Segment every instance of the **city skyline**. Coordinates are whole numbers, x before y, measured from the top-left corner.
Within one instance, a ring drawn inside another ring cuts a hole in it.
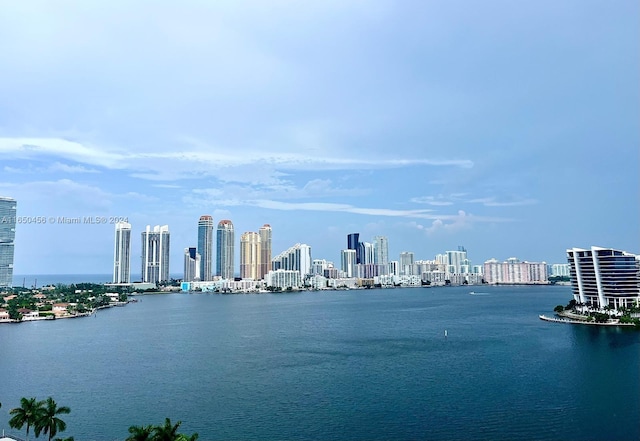
[[[0,195],[18,200],[18,215],[48,219],[125,218],[137,233],[148,224],[171,225],[171,272],[180,273],[184,247],[197,246],[194,225],[204,212],[217,221],[231,218],[239,235],[268,223],[273,229],[273,254],[305,241],[316,255],[339,263],[346,233],[359,232],[363,242],[373,243],[375,235],[389,237],[389,257],[407,250],[426,257],[464,245],[474,262],[515,256],[532,261],[565,262],[565,250],[577,244],[592,244],[638,252],[640,114],[638,2],[601,3],[589,0],[558,2],[441,2],[405,1],[289,3],[276,7],[266,3],[155,2],[149,24],[149,5],[141,3],[90,3],[71,0],[54,8],[42,0],[8,2],[0,19],[0,54],[7,65],[0,73],[0,155]],[[113,224],[45,223],[18,223],[13,271],[19,274],[106,273],[113,263]],[[133,240],[132,256],[140,254],[140,242]]]

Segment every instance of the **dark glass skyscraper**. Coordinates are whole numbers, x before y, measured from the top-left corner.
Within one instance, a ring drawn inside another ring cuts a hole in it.
[[[198,224],[198,235],[197,252],[200,256],[199,271],[199,276],[202,281],[208,281],[212,279],[213,241],[213,218],[209,215],[204,215],[200,217]]]
[[[352,233],[347,235],[347,249],[356,250],[356,264],[362,263],[362,255],[359,238],[359,233]]]

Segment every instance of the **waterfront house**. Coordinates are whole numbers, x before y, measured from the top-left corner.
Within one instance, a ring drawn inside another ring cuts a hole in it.
[[[28,321],[35,320],[39,319],[39,311],[36,310],[34,311],[27,308],[22,308],[18,309],[18,311],[22,316],[22,321]]]
[[[55,316],[61,316],[69,314],[67,309],[69,305],[69,303],[54,303],[52,307],[52,312],[53,312]]]
[[[8,311],[4,309],[0,309],[0,322],[7,321],[11,320],[10,319],[10,317]]]

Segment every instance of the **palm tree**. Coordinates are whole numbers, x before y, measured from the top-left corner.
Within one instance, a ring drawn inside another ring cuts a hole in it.
[[[131,435],[125,441],[151,441],[151,436],[154,430],[153,426],[149,425],[145,426],[130,426],[128,430]]]
[[[153,441],[177,441],[179,434],[176,432],[181,424],[181,421],[179,421],[174,425],[172,425],[170,419],[166,417],[164,426],[156,426],[153,430]]]
[[[28,441],[29,435],[30,427],[35,425],[41,416],[43,409],[43,401],[37,401],[35,397],[28,399],[24,397],[21,398],[20,407],[11,409],[9,413],[14,416],[9,421],[10,428],[21,429],[26,424],[26,438]]]
[[[58,415],[70,413],[70,408],[65,406],[59,408],[51,396],[46,401],[42,402],[44,407],[35,425],[36,431],[36,437],[38,437],[41,433],[48,434],[49,441],[60,431],[61,432],[66,429],[66,423],[58,417]]]

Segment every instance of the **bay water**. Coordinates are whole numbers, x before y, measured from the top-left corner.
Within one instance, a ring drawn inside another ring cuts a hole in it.
[[[269,294],[162,294],[138,296],[139,302],[99,311],[94,317],[0,325],[0,431],[24,437],[24,432],[9,428],[9,410],[19,405],[20,397],[52,398],[71,409],[64,434],[79,440],[125,440],[130,425],[161,424],[167,416],[186,433],[198,432],[202,440],[640,440],[640,331],[551,323],[539,320],[538,314],[552,314],[553,307],[571,300],[569,286],[475,287],[408,288]]]

